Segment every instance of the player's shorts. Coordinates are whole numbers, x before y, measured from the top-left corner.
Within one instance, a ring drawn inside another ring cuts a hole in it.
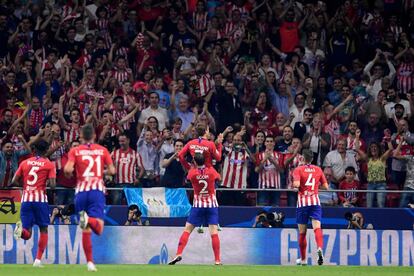
[[[91,217],[102,219],[104,219],[104,215],[105,197],[103,192],[98,190],[92,190],[90,191],[78,192],[75,197],[75,208],[77,215],[81,211],[85,211]]]
[[[187,222],[195,226],[210,225],[219,225],[218,209],[217,207],[213,208],[204,208],[192,207]]]
[[[322,215],[322,209],[320,205],[314,205],[310,206],[298,207],[296,210],[296,220],[297,224],[308,224],[310,218],[311,219],[321,221]]]
[[[47,202],[22,202],[21,206],[20,215],[22,223],[24,229],[29,229],[33,227],[33,225],[37,225],[40,227],[47,227],[49,224],[49,207]]]

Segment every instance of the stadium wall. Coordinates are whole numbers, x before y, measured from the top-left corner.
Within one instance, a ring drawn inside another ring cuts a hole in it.
[[[414,231],[381,230],[344,230],[328,229],[324,231],[325,253],[325,265],[402,266],[414,266]],[[182,232],[182,227],[130,227],[110,226],[105,228],[102,237],[93,236],[94,256],[95,263],[118,264],[166,264],[174,255],[179,237]],[[294,265],[298,255],[298,234],[296,229],[259,229],[225,228],[220,233],[222,257],[223,264]],[[81,242],[82,233],[78,227],[70,225],[49,226],[49,242],[45,256],[45,264],[72,264],[85,263]],[[20,240],[16,241],[12,238],[14,225],[8,224],[0,224],[1,237],[0,246],[0,263],[15,264],[31,264],[34,259],[39,234],[36,228],[32,239],[27,241]],[[212,264],[213,260],[210,237],[207,232],[203,234],[193,233],[183,256],[183,264]],[[313,231],[308,231],[308,264],[316,264],[316,258]]]

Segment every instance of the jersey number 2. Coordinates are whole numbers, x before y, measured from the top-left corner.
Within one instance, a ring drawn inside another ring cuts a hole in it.
[[[95,177],[95,173],[92,170],[96,162],[97,175],[96,176],[99,177],[101,176],[101,161],[100,156],[97,156],[94,160],[92,156],[89,156],[85,155],[87,156],[82,156],[82,161],[85,161],[85,159],[88,163],[88,165],[83,174],[83,177]]]
[[[199,184],[203,185],[203,187],[200,192],[200,194],[204,194],[208,193],[207,189],[208,185],[208,182],[205,180],[199,180]]]
[[[33,185],[37,182],[38,178],[37,171],[41,168],[37,166],[32,166],[28,174],[34,178],[32,180],[28,180],[27,183],[29,185]]]
[[[315,178],[311,177],[314,175],[310,174],[309,174],[308,178],[305,184],[305,186],[311,186],[311,190],[314,190],[315,184],[316,180],[315,182]]]

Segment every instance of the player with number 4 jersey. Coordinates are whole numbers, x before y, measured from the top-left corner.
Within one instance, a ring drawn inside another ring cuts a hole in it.
[[[104,223],[105,188],[104,181],[104,169],[106,166],[106,173],[110,175],[115,175],[115,168],[110,154],[106,148],[93,142],[96,136],[93,126],[88,124],[83,127],[81,133],[81,138],[84,143],[77,147],[72,148],[69,152],[68,157],[68,161],[64,169],[65,175],[70,177],[74,171],[76,171],[77,183],[75,201],[75,208],[80,216],[80,227],[83,231],[82,236],[82,242],[87,261],[88,271],[97,271],[92,258],[92,254],[91,231],[98,235],[102,234]]]
[[[215,184],[215,180],[220,180],[220,176],[214,168],[205,166],[205,156],[201,153],[196,153],[194,156],[195,167],[191,168],[188,174],[187,179],[191,181],[194,191],[193,207],[192,207],[183,232],[180,238],[176,255],[174,259],[168,264],[173,265],[182,260],[182,253],[195,226],[199,225],[208,224],[212,240],[212,246],[215,258],[215,264],[217,265],[221,264],[220,257],[220,241],[218,235],[218,205],[216,197]]]
[[[38,248],[35,260],[33,264],[34,267],[42,267],[41,259],[48,242],[49,209],[46,191],[47,181],[53,188],[56,184],[56,172],[55,165],[48,159],[44,157],[49,148],[49,144],[42,139],[34,145],[36,156],[25,160],[21,163],[11,183],[17,184],[23,178],[23,189],[21,209],[20,213],[21,221],[17,222],[14,234],[15,239],[22,239],[27,240],[31,238],[33,225],[37,224],[40,230],[40,237],[38,243]]]
[[[296,168],[293,172],[293,187],[298,189],[298,197],[296,214],[296,218],[299,230],[299,245],[301,258],[296,261],[298,265],[307,265],[306,250],[307,244],[306,235],[308,222],[311,220],[315,235],[316,245],[317,243],[318,264],[323,265],[323,255],[322,251],[323,243],[323,236],[321,226],[321,220],[322,212],[318,192],[319,184],[321,184],[324,189],[328,190],[328,184],[321,168],[311,164],[313,157],[313,152],[309,150],[303,150],[302,154],[305,162],[305,164]]]

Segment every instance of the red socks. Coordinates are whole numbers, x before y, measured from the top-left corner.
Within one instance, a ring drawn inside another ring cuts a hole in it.
[[[306,258],[306,250],[307,246],[306,233],[299,233],[299,246],[300,250],[301,260],[305,260]]]
[[[92,229],[95,234],[100,235],[102,234],[103,228],[98,219],[91,217],[89,217],[88,220],[88,224],[91,229]]]
[[[220,263],[220,240],[218,234],[215,234],[211,235],[212,242],[212,246],[215,258],[215,262],[218,263]]]
[[[42,233],[41,231],[38,244],[38,248],[36,256],[36,259],[41,260],[43,254],[48,242],[48,233]]]
[[[190,234],[189,232],[184,231],[181,236],[179,240],[179,242],[177,250],[176,255],[182,255],[182,253],[187,244]]]
[[[323,238],[322,229],[320,228],[316,228],[318,229],[314,229],[315,236],[315,240],[317,245],[317,247],[322,249],[323,247]]]
[[[23,228],[21,236],[22,239],[27,240],[31,238],[31,232],[28,230],[24,228]]]
[[[82,232],[82,243],[83,247],[87,262],[93,262],[92,253],[92,247],[91,236],[91,232]]]

